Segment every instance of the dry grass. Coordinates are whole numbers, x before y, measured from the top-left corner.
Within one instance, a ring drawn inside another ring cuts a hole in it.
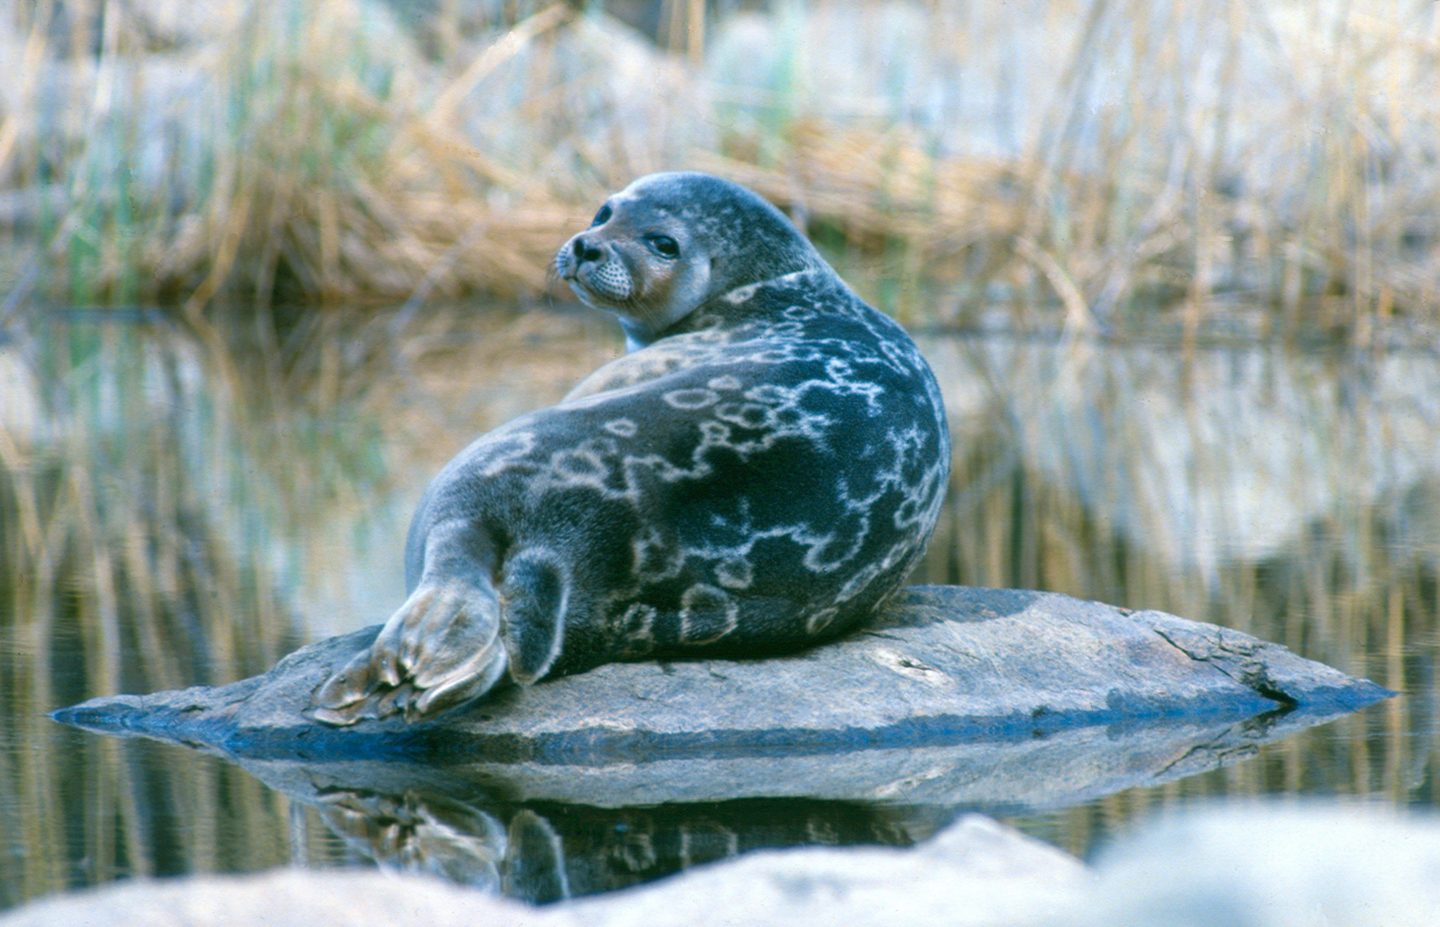
[[[43,271],[28,278],[43,296],[80,303],[156,301],[199,312],[215,304],[536,294],[553,249],[608,190],[647,170],[688,165],[718,170],[752,185],[788,208],[879,303],[911,320],[966,325],[1001,305],[1020,323],[1123,330],[1161,313],[1193,335],[1211,319],[1249,307],[1263,331],[1344,333],[1364,342],[1391,316],[1440,322],[1440,27],[1433,4],[1126,0],[1005,5],[1003,9],[830,2],[765,15],[713,15],[704,31],[669,25],[674,53],[656,48],[602,14],[577,15],[569,4],[519,4],[517,16],[491,21],[460,4],[441,4],[421,36],[374,0],[203,3],[206,26],[158,38],[145,4],[75,0],[16,6],[0,49],[20,63],[19,78],[0,97],[0,220],[12,245]]]

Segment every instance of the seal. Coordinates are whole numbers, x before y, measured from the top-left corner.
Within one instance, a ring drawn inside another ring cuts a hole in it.
[[[427,718],[512,683],[524,684],[618,660],[705,655],[753,657],[787,652],[843,634],[864,621],[901,584],[933,532],[948,478],[950,446],[942,399],[933,374],[903,329],[855,295],[781,212],[748,189],[705,173],[663,173],[642,178],[603,203],[590,226],[559,249],[553,268],[584,303],[617,315],[629,352],[585,378],[559,404],[519,418],[473,441],[432,480],[413,519],[406,544],[407,599],[368,646],[316,689],[311,716],[337,726],[401,713],[410,720]]]

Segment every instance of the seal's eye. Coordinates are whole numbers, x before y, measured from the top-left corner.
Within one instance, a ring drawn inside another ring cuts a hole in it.
[[[602,225],[611,218],[612,212],[610,205],[606,204],[599,209],[591,223],[592,228]]]
[[[678,258],[680,251],[678,243],[672,237],[656,234],[646,236],[646,242],[653,251],[663,257],[671,259]]]

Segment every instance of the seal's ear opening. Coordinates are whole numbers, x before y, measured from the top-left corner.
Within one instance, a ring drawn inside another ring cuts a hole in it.
[[[529,685],[543,678],[553,666],[561,650],[564,633],[564,616],[568,586],[562,571],[541,551],[521,551],[506,562],[502,587],[506,606],[503,610],[501,638],[507,654],[510,675],[518,684]]]

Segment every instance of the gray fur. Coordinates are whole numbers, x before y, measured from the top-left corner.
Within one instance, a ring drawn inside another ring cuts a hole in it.
[[[336,725],[393,713],[424,717],[476,698],[507,680],[525,684],[619,659],[700,654],[762,655],[805,646],[841,634],[862,622],[901,584],[933,531],[948,474],[949,442],[941,397],[928,367],[902,329],[858,299],[779,211],[748,190],[706,174],[678,173],[644,177],[607,201],[596,225],[571,239],[557,254],[555,270],[588,305],[616,313],[633,350],[585,379],[559,405],[524,416],[476,440],[433,480],[412,523],[406,558],[411,595],[371,646],[316,691],[314,716]]]

